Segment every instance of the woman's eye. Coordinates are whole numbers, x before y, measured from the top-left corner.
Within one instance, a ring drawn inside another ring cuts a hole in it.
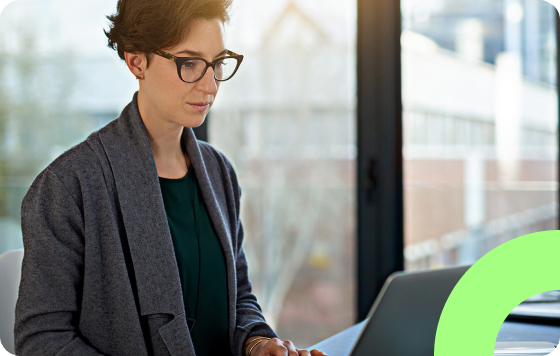
[[[194,69],[196,66],[196,62],[194,61],[187,61],[183,63],[183,67],[187,69]]]

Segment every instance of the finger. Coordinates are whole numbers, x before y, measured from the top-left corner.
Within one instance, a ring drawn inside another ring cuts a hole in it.
[[[277,356],[292,356],[288,354],[288,349],[285,345],[283,341],[277,338],[272,338],[274,339],[270,339],[263,347],[262,350],[264,355]]]
[[[310,351],[302,349],[297,351],[299,352],[299,356],[311,356],[311,355]]]
[[[322,351],[317,349],[313,349],[313,351],[312,349],[310,353],[311,355],[312,356],[327,356],[327,354],[326,353]]]
[[[298,356],[298,350],[293,343],[289,340],[285,340],[283,343],[284,345],[288,350],[288,355],[291,356]]]

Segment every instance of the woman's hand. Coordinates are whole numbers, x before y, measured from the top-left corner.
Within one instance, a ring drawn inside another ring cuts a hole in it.
[[[287,340],[283,341],[276,338],[274,338],[269,340],[265,339],[260,342],[251,350],[251,354],[248,356],[327,356],[327,354],[319,350],[315,349],[310,351],[297,349],[291,341]],[[250,349],[255,343],[251,343],[253,338],[251,338],[246,342]],[[249,350],[245,351],[248,352]]]

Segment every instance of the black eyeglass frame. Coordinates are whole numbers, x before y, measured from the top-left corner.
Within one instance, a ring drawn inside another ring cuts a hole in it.
[[[206,73],[208,67],[212,67],[214,72],[214,76],[215,80],[222,82],[230,79],[234,76],[238,69],[243,59],[243,55],[240,55],[234,52],[227,50],[225,56],[219,58],[212,62],[207,62],[204,58],[196,57],[178,57],[160,50],[154,50],[153,53],[160,56],[175,62],[176,63],[178,75],[181,80],[186,83],[192,83],[196,82],[202,78]],[[206,64],[206,66],[202,73],[200,77],[193,81],[187,81],[182,78],[181,73],[181,68],[184,63],[189,60],[196,60],[203,60]],[[233,58],[237,59],[237,63],[236,67],[230,77],[226,79],[217,79],[215,75],[215,68],[216,64],[226,58]]]

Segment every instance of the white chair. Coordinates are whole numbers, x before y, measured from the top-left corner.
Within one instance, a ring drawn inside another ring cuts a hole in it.
[[[0,341],[5,349],[12,354],[14,354],[14,336],[13,332],[15,319],[15,307],[18,295],[19,286],[21,275],[21,266],[24,252],[23,248],[6,252],[0,255]],[[4,350],[0,349],[0,356]]]

